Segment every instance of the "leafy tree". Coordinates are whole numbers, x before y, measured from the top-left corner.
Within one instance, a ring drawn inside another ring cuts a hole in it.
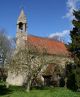
[[[74,19],[72,22],[73,26],[74,26],[72,31],[70,31],[70,34],[72,42],[70,45],[70,50],[72,53],[72,55],[74,59],[74,61],[76,65],[75,76],[76,74],[76,82],[79,89],[80,87],[80,10],[76,11],[74,10],[73,14],[75,18]]]

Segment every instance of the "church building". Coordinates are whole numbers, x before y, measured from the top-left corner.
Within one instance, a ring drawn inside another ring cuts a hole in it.
[[[69,57],[69,53],[64,43],[59,41],[48,39],[50,38],[45,38],[37,36],[31,35],[28,34],[28,30],[27,21],[26,15],[25,15],[23,10],[22,9],[19,18],[18,16],[17,25],[16,40],[16,49],[23,48],[24,48],[27,43],[27,41],[31,44],[35,46],[41,50],[44,49],[47,51],[46,60],[53,60],[53,62],[48,65],[47,66],[46,68],[48,72],[47,71],[47,75],[51,75],[49,74],[52,73],[52,67],[53,69],[56,64],[62,67],[62,68],[66,68],[65,67],[66,62],[72,61],[71,60]],[[23,75],[17,75],[17,76],[13,74],[13,75],[8,74],[12,77],[10,79],[8,75],[7,82],[12,85],[16,85],[20,86],[23,85],[24,81]],[[46,78],[46,75],[43,77]]]

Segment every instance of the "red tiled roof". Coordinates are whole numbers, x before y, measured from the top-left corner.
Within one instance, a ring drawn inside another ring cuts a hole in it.
[[[32,45],[36,46],[41,49],[46,49],[46,50],[48,54],[61,55],[67,56],[69,53],[64,43],[58,41],[52,40],[48,38],[43,38],[30,35],[28,35],[26,39],[28,40],[26,41],[29,41]]]

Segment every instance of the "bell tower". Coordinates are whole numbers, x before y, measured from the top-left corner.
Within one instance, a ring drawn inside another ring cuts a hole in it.
[[[27,20],[25,15],[23,9],[22,9],[17,21],[17,27],[16,40],[16,48],[21,48],[25,46],[25,42],[24,37],[28,38],[27,37]]]

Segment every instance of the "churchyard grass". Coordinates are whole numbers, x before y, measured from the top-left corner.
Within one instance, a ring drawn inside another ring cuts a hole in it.
[[[15,87],[11,86],[8,90],[5,86],[1,85],[0,86],[0,97],[80,97],[80,92],[74,92],[65,88],[46,88],[38,89],[40,88],[37,89],[33,88],[28,94],[23,87]]]

